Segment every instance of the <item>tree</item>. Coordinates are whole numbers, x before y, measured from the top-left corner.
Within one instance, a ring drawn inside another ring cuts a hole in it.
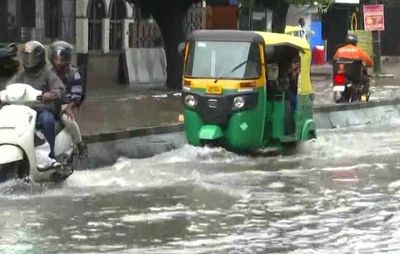
[[[183,68],[182,69],[183,64],[182,59],[178,51],[178,45],[185,40],[185,37],[182,25],[186,14],[189,8],[193,3],[199,2],[202,0],[127,0],[131,3],[139,5],[144,13],[149,13],[156,21],[159,27],[165,43],[165,47],[167,62],[167,87],[171,89],[181,89],[181,80]]]

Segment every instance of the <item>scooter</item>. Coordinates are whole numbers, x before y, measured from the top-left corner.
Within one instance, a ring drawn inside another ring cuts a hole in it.
[[[0,48],[0,75],[3,76],[10,76],[14,74],[18,71],[19,67],[19,61],[17,56],[18,48],[16,43],[12,43]]]
[[[365,70],[360,60],[342,59],[336,59],[333,63],[333,95],[335,103],[345,103],[359,101],[368,101],[370,95],[363,95],[364,85],[361,81],[362,72]]]
[[[31,86],[26,84],[17,83],[8,85],[5,90],[0,92],[0,101],[3,106],[0,110],[0,179],[4,181],[13,178],[19,178],[31,180],[35,182],[59,182],[64,180],[74,172],[74,160],[77,155],[71,136],[66,129],[60,128],[56,135],[55,148],[56,164],[59,166],[40,167],[38,164],[41,159],[37,156],[37,149],[42,145],[35,129],[36,125],[37,112],[30,107],[40,105],[43,92],[35,89]],[[50,159],[47,152],[46,158]]]

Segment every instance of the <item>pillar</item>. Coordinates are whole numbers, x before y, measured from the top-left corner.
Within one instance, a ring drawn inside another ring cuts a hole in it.
[[[103,19],[102,20],[102,51],[103,53],[107,53],[109,52],[110,34],[110,20],[109,18],[105,18]]]
[[[133,19],[124,19],[123,22],[123,46],[122,44],[123,49],[129,48],[129,42],[130,36],[129,25],[135,22],[134,21]]]

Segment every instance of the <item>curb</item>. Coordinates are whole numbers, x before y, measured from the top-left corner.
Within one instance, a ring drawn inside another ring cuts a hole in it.
[[[153,135],[183,131],[183,123],[176,123],[176,124],[148,127],[138,128],[129,130],[125,130],[113,132],[104,133],[89,135],[83,135],[82,137],[87,143],[91,143],[106,142],[132,138],[137,137]]]
[[[343,104],[325,105],[315,106],[314,108],[314,112],[317,113],[326,113],[336,111],[359,110],[357,109],[371,108],[375,107],[384,106],[395,105],[400,104],[400,98],[394,98],[396,99],[391,99],[379,101],[370,101],[367,103],[363,102],[359,102],[348,104]]]

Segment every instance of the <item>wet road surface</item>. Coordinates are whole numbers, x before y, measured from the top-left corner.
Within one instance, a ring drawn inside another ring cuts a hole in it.
[[[88,171],[77,171],[61,186],[42,186],[10,181],[0,185],[0,253],[237,253],[400,253],[400,163],[397,158],[400,154],[400,121],[388,126],[376,126],[320,131],[318,139],[304,143],[293,156],[240,156],[221,149],[199,148],[188,146],[147,159],[120,159],[114,166]]]

